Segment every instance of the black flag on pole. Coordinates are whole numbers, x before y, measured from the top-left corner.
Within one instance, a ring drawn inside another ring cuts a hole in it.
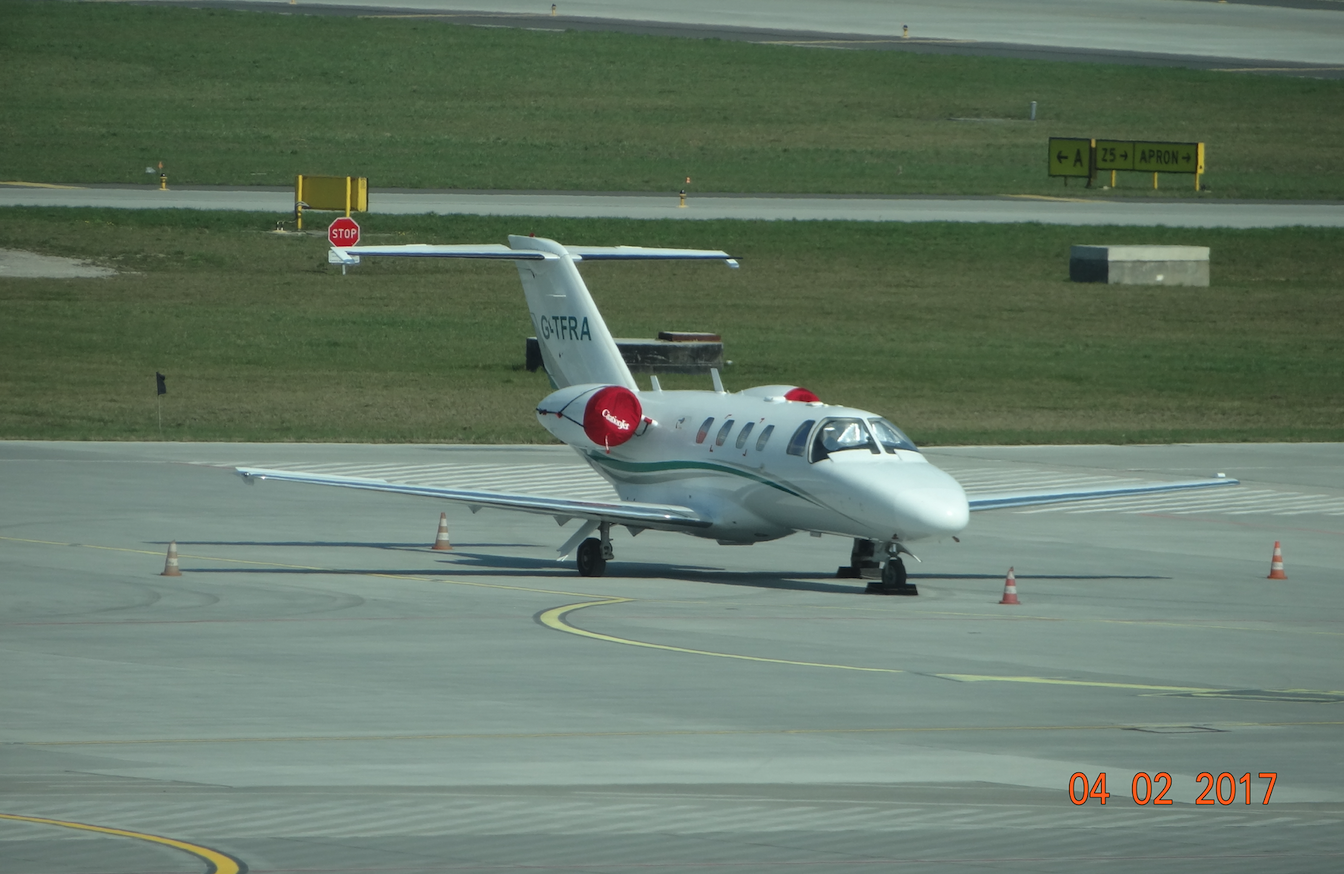
[[[156,372],[157,391],[157,395],[163,395],[167,393],[164,373]]]

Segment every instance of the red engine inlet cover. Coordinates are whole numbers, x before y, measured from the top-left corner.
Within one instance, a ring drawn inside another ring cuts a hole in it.
[[[785,400],[796,402],[819,402],[820,398],[812,392],[805,388],[801,387],[794,387],[784,395]]]
[[[632,438],[642,418],[642,407],[636,395],[627,388],[620,386],[608,386],[596,392],[589,400],[585,408],[583,423],[585,434],[595,445],[608,447],[620,445]]]

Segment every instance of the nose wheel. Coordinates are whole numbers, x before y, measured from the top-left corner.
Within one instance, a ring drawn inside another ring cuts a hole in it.
[[[899,555],[892,555],[883,566],[881,581],[869,583],[865,592],[869,594],[907,596],[918,596],[917,586],[908,582],[906,568],[903,561]]]

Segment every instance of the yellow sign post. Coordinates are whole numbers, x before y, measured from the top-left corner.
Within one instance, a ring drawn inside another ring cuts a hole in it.
[[[1091,178],[1093,174],[1093,154],[1094,140],[1078,138],[1049,138],[1049,176],[1063,176],[1067,185],[1067,177]]]
[[[348,218],[352,211],[368,211],[368,186],[366,177],[350,177],[298,175],[296,179],[295,198],[295,209],[297,229],[302,230],[302,209],[309,209],[343,211]]]
[[[1135,150],[1135,160],[1133,169],[1139,171],[1151,171],[1153,175],[1153,188],[1158,189],[1158,172],[1190,173],[1195,175],[1195,190],[1199,190],[1199,177],[1204,171],[1204,143],[1135,142],[1134,146]]]
[[[1135,143],[1131,142],[1111,141],[1098,139],[1096,143],[1096,170],[1109,170],[1111,174],[1110,186],[1114,188],[1116,184],[1116,170],[1134,170]]]
[[[1116,170],[1153,172],[1153,188],[1158,189],[1158,172],[1187,173],[1195,175],[1195,190],[1199,191],[1200,177],[1205,171],[1203,143],[1142,142],[1128,141],[1064,139],[1050,139],[1050,176],[1088,175],[1079,171],[1080,156],[1076,147],[1068,144],[1092,144],[1091,164],[1093,171],[1111,171],[1111,188],[1116,186]]]

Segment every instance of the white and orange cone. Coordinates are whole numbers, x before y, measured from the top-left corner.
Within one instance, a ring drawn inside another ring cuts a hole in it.
[[[1283,562],[1281,547],[1279,541],[1275,541],[1273,550],[1270,573],[1267,578],[1273,580],[1287,580]]]
[[[448,528],[446,518],[446,512],[442,512],[436,537],[431,549],[436,550],[452,550],[453,548],[450,542]]]
[[[169,543],[166,558],[165,567],[161,575],[163,576],[176,577],[181,575],[176,544],[175,540]]]
[[[1016,586],[1014,569],[1010,567],[1005,580],[1003,596],[999,604],[1010,605],[1019,605]]]

